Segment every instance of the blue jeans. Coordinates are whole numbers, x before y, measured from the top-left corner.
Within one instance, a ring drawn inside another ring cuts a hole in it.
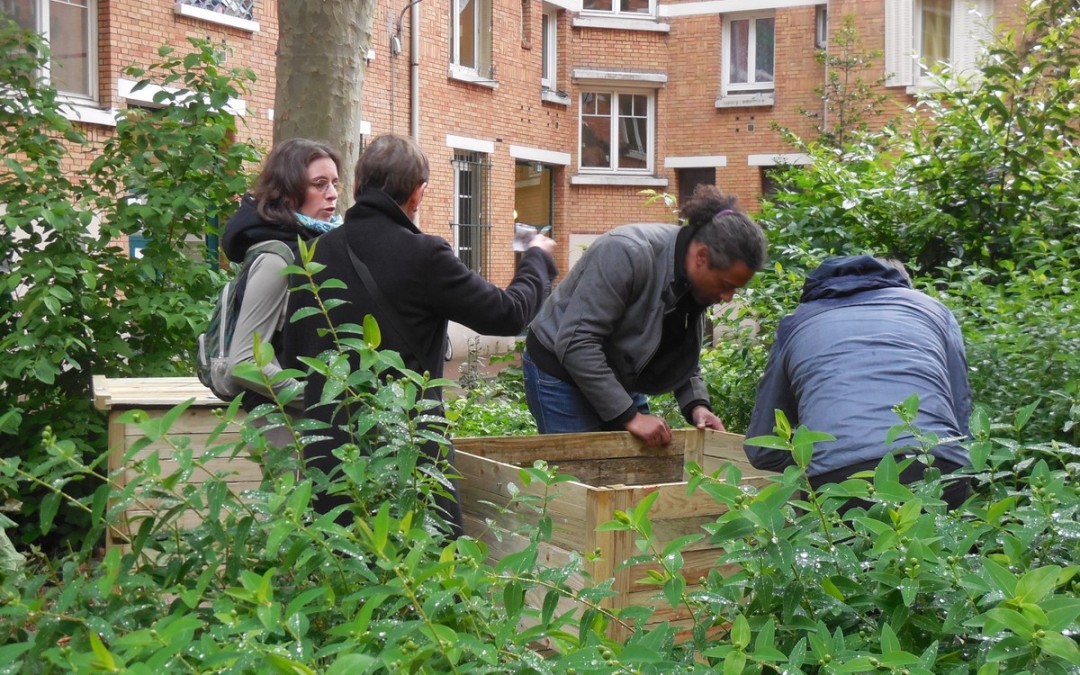
[[[621,424],[603,421],[576,385],[553,376],[538,368],[526,350],[521,357],[527,403],[540,434],[606,431],[625,431]],[[634,404],[641,413],[649,414],[648,402],[643,394],[630,392]]]

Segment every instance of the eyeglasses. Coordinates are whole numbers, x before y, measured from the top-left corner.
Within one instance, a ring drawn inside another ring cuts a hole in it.
[[[336,192],[339,188],[339,180],[333,180],[333,181],[323,178],[319,178],[311,181],[310,186],[322,193],[325,194],[331,186],[332,186]]]

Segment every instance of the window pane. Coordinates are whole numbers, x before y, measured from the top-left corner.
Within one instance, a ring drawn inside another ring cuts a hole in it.
[[[611,102],[609,94],[587,93],[582,95],[582,116],[580,140],[580,161],[582,167],[597,168],[610,168]]]
[[[52,55],[50,78],[57,91],[91,97],[90,82],[89,8],[86,0],[72,0],[64,2],[53,1],[50,5],[50,33],[49,38]]]
[[[774,70],[774,19],[756,19],[755,24],[756,28],[755,33],[755,82],[772,82]]]
[[[0,0],[0,14],[6,15],[12,19],[21,27],[26,30],[34,31],[38,30],[37,3],[35,0]]]
[[[617,168],[623,169],[638,168],[647,168],[648,154],[648,97],[644,95],[630,95],[622,94],[619,98],[619,130],[620,138],[619,155]]]
[[[950,43],[952,0],[923,0],[921,15],[922,36],[921,45],[921,60],[928,67],[940,62],[950,62]]]
[[[745,20],[730,21],[730,47],[729,52],[730,62],[729,83],[746,83],[748,75],[748,63],[749,21]]]
[[[587,10],[604,11],[612,11],[613,7],[612,0],[583,0],[583,9]]]
[[[552,23],[552,16],[545,14],[542,19],[542,34],[541,38],[542,52],[542,80],[549,81],[552,77],[550,60],[551,56],[551,45],[548,40],[551,39]]]
[[[458,0],[458,23],[457,30],[459,43],[458,56],[458,65],[470,68],[477,68],[476,55],[475,33],[476,15],[476,0]]]
[[[621,0],[620,5],[621,11],[625,13],[631,13],[648,14],[650,11],[650,0]]]

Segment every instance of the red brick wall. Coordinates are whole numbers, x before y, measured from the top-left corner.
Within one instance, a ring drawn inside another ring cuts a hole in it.
[[[277,6],[275,0],[256,0],[255,17],[260,29],[254,33],[174,14],[174,0],[98,0],[99,97],[103,108],[122,107],[126,104],[117,97],[117,84],[124,68],[133,65],[146,66],[159,60],[158,51],[162,45],[170,45],[182,56],[191,50],[188,38],[208,38],[219,45],[223,41],[230,54],[225,67],[250,68],[256,72],[258,78],[249,92],[242,97],[247,106],[247,113],[240,127],[240,138],[267,147],[272,136],[272,122],[269,115],[274,103],[274,76],[277,35]],[[94,133],[109,134],[108,127],[99,127]]]
[[[453,214],[453,149],[447,146],[448,134],[492,144],[488,223],[492,223],[492,280],[505,284],[511,276],[515,176],[511,145],[569,154],[570,165],[553,167],[554,219],[561,268],[566,269],[570,233],[599,233],[624,222],[672,219],[663,203],[647,207],[640,191],[645,187],[677,194],[676,171],[664,167],[665,157],[724,156],[727,165],[716,168],[716,183],[753,212],[761,191],[760,167],[748,165],[748,156],[791,152],[771,126],[776,123],[812,137],[814,123],[797,110],[821,110],[814,88],[823,82],[824,68],[814,61],[815,5],[776,9],[775,102],[770,106],[719,109],[722,14],[662,18],[669,32],[635,31],[571,26],[571,12],[560,12],[557,87],[570,95],[568,107],[540,100],[542,3],[538,0],[507,0],[493,0],[494,87],[467,83],[450,77],[449,2],[420,2],[420,141],[432,162],[431,179],[419,216],[422,229],[451,239]],[[248,111],[240,137],[268,147],[272,132],[274,54],[278,32],[275,0],[258,0],[255,12],[261,30],[254,34],[174,15],[173,0],[99,0],[101,96],[104,106],[116,105],[116,82],[124,65],[155,61],[158,47],[165,42],[185,53],[188,35],[222,41],[233,51],[228,64],[253,68],[260,78],[245,98]],[[666,74],[667,81],[656,90],[655,178],[667,179],[667,187],[639,185],[576,185],[580,84],[570,80],[573,68],[624,69]],[[410,133],[410,12],[404,12],[401,54],[391,55],[391,34],[407,1],[378,0],[363,100],[363,118],[370,123],[372,133]],[[865,49],[884,48],[883,1],[829,0],[830,28],[836,30],[844,13],[854,14]],[[1012,15],[1021,0],[998,0],[998,15]],[[913,101],[904,90],[884,89],[902,107]],[[92,131],[99,136],[110,132],[103,126]]]

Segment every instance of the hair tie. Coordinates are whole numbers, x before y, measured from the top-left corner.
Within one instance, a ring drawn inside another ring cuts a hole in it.
[[[730,214],[736,212],[732,209],[724,209],[715,215],[713,218],[716,219],[728,214]]]

